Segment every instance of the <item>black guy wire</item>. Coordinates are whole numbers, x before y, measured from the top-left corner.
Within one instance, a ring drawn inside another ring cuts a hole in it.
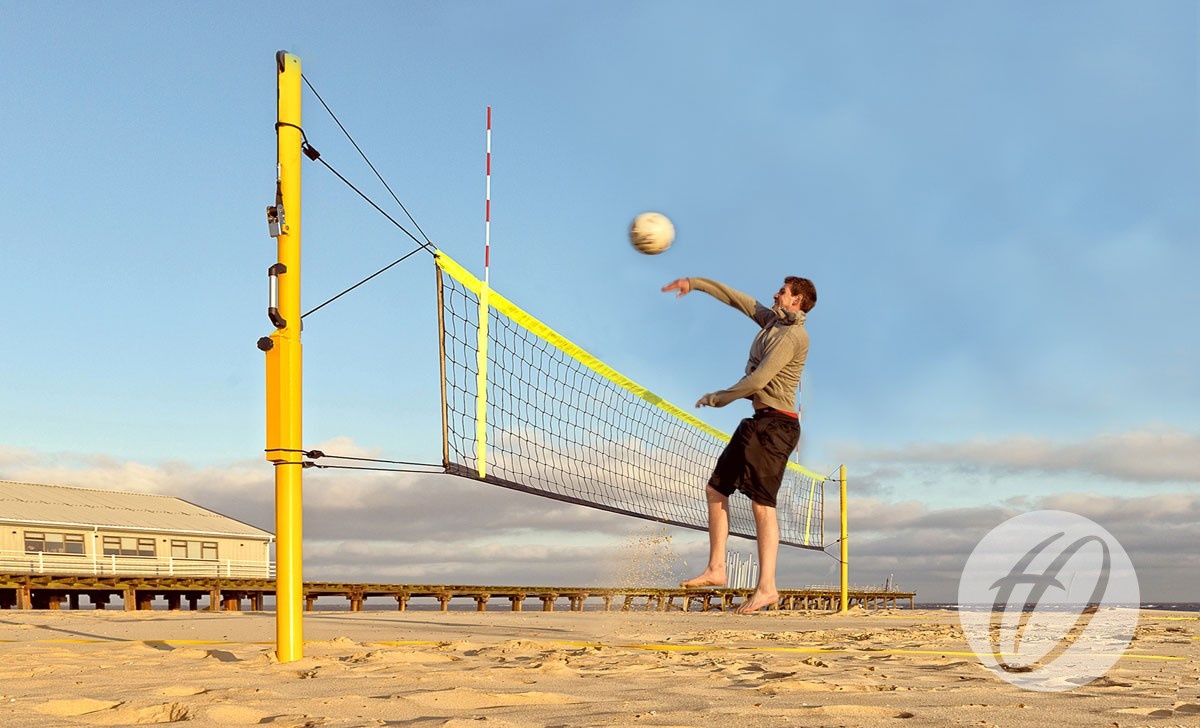
[[[313,459],[326,458],[390,464],[412,465],[417,466],[442,468],[440,464],[380,459],[367,458],[352,456],[344,456],[328,454],[320,450],[310,450],[279,448],[273,448],[265,451],[278,452],[284,452],[297,453]],[[317,466],[313,465],[317,467],[340,467],[338,466]]]
[[[381,459],[368,458],[351,456],[343,456],[327,454],[319,450],[313,450],[304,454],[313,459],[328,458],[342,460],[350,460],[354,461],[392,464],[409,465],[431,467],[443,467],[439,464]]]
[[[410,257],[417,252],[426,248],[423,245],[414,249],[400,258],[364,279],[334,296],[300,316],[302,319],[350,292]]]
[[[402,472],[424,474],[441,474],[441,470],[421,470],[398,468],[389,468],[358,466],[326,465],[321,465],[314,462],[305,462],[302,464],[304,468],[333,469],[338,469],[381,472]]]
[[[432,253],[435,248],[432,243],[422,241],[414,235],[347,179],[336,170],[322,157],[319,157],[314,161],[318,161],[323,165],[373,207],[415,242]]]
[[[326,103],[306,76],[302,72],[302,79],[331,117],[343,132],[393,198],[424,238],[426,243],[432,245],[428,237],[382,176],[344,126]]]

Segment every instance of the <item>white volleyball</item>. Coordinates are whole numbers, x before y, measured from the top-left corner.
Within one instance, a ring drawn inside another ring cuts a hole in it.
[[[630,227],[629,234],[630,240],[635,249],[644,254],[652,255],[661,253],[667,249],[673,241],[675,233],[674,227],[669,218],[659,212],[643,212],[635,217]]]

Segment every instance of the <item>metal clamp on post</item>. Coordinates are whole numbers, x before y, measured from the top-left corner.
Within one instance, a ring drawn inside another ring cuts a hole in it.
[[[281,182],[277,179],[276,199],[275,204],[266,208],[266,212],[269,232],[270,237],[277,238],[288,232],[284,208],[282,201],[282,187]]]
[[[287,217],[283,215],[283,184],[279,181],[275,181],[275,204],[266,206],[266,230],[273,237],[277,237],[288,232],[288,224]]]
[[[279,289],[278,276],[283,273],[286,273],[287,269],[285,265],[281,263],[276,263],[270,267],[268,271],[269,281],[269,296],[268,315],[273,325],[278,329],[284,329],[287,325],[287,321],[280,315],[279,308]]]
[[[268,206],[266,210],[269,232],[270,237],[280,237],[283,231],[284,223],[284,214],[282,206]]]

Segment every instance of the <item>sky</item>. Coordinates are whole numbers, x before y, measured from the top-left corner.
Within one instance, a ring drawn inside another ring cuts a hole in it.
[[[264,450],[264,362],[255,340],[269,333],[266,270],[276,259],[263,212],[275,196],[275,51],[297,54],[306,76],[427,236],[478,275],[483,270],[485,110],[492,106],[491,286],[622,373],[681,407],[740,378],[754,324],[700,293],[677,300],[659,288],[680,275],[713,277],[768,302],[785,274],[812,278],[820,296],[806,323],[812,344],[803,380],[802,462],[821,474],[847,465],[851,582],[916,589],[919,601],[951,601],[972,548],[1004,519],[1041,508],[1072,511],[1102,524],[1131,555],[1145,600],[1200,601],[1200,353],[1194,317],[1200,306],[1200,106],[1196,2],[653,2],[157,3],[0,3],[0,126],[7,140],[0,161],[0,309],[6,311],[0,371],[0,479],[175,495],[273,531],[273,472]],[[307,580],[608,585],[639,561],[670,565],[647,578],[671,583],[704,567],[706,536],[445,476],[306,470],[304,575]],[[441,457],[434,272],[423,252],[304,320],[305,446],[348,455],[432,463]],[[410,251],[415,243],[318,163],[304,166],[303,307],[306,311]],[[304,90],[304,133],[326,161],[416,233],[315,95]],[[781,587],[837,583],[837,558],[785,547],[780,557]],[[629,220],[646,209],[668,214],[678,235],[666,254],[639,256],[625,237]],[[750,410],[745,402],[697,414],[728,433]],[[837,554],[837,489],[827,493],[826,543]],[[730,547],[751,555],[753,543],[735,538]]]

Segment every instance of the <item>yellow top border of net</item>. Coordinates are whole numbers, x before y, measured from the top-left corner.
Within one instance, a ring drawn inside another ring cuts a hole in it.
[[[667,401],[616,371],[494,290],[489,288],[488,305],[543,338],[589,369],[642,399],[716,438],[727,443],[731,437],[700,420],[690,413]],[[439,249],[434,256],[438,267],[478,296],[482,293],[483,282]],[[789,461],[788,467],[818,481],[824,481],[826,477],[817,474],[799,464]]]

